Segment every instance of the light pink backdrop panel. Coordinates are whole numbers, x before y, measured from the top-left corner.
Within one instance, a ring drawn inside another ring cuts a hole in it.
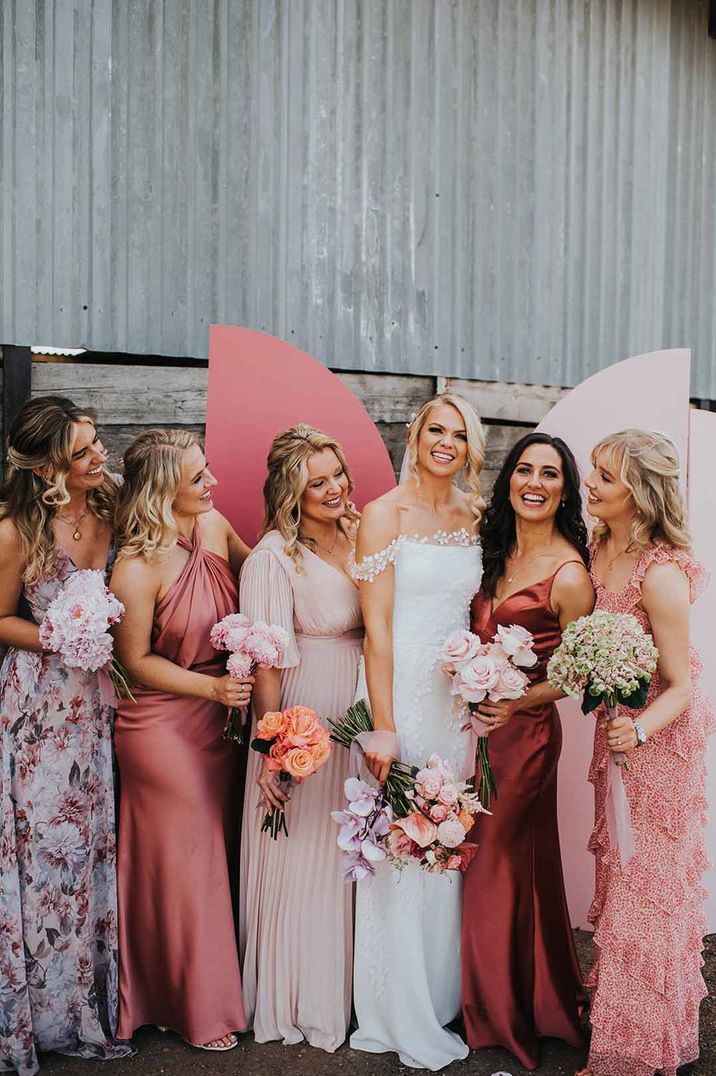
[[[685,349],[671,349],[644,354],[614,364],[583,382],[562,399],[547,415],[538,428],[553,435],[562,437],[574,452],[583,477],[591,470],[590,450],[602,436],[630,426],[648,427],[661,430],[674,439],[684,461],[687,457],[689,402],[690,352]],[[564,737],[558,784],[558,808],[561,846],[568,902],[573,925],[589,929],[586,914],[592,899],[594,887],[594,857],[585,849],[593,826],[593,792],[587,777],[592,750],[594,719],[585,717],[576,703],[564,699],[559,705]]]
[[[219,482],[214,502],[250,546],[255,543],[263,518],[263,488],[269,447],[276,433],[301,421],[312,425],[338,440],[345,450],[355,484],[354,500],[361,507],[396,484],[391,462],[378,430],[360,401],[335,375],[307,353],[270,335],[239,327],[215,325],[210,331],[206,450],[211,467]]]
[[[701,655],[704,666],[701,684],[713,705],[716,701],[716,543],[716,485],[713,479],[714,460],[716,460],[716,413],[693,409],[690,413],[689,469],[688,475],[690,523],[696,554],[711,572],[712,581],[710,586],[694,605],[692,620],[692,636],[694,645]],[[707,785],[709,824],[707,828],[707,849],[712,865],[704,880],[708,895],[706,911],[709,932],[716,932],[716,827],[713,822],[716,817],[716,736],[711,736],[707,751]]]

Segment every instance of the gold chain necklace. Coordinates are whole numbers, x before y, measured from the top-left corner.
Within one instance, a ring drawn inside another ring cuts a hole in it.
[[[631,540],[621,551],[610,558],[607,555],[607,568],[608,572],[613,571],[614,565],[616,561],[622,556],[631,550],[633,544]]]
[[[521,572],[534,561],[542,557],[550,555],[547,551],[542,553],[536,554],[527,560],[524,564],[518,565],[518,567],[513,570],[512,574],[506,577],[508,584],[512,582],[515,576]]]
[[[60,521],[74,527],[72,538],[76,541],[81,541],[83,536],[80,529],[80,525],[89,512],[89,507],[86,507],[84,511],[77,520],[74,520],[63,516],[58,512],[55,517]]]
[[[299,534],[300,540],[311,545],[311,544],[316,546],[328,555],[332,555],[336,548],[340,535],[340,528],[336,527],[336,536],[333,544],[330,549],[322,545],[314,538]]]

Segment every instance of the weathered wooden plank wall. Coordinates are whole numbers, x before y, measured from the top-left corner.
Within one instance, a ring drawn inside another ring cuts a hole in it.
[[[62,394],[98,411],[104,441],[114,466],[132,437],[142,429],[157,425],[187,427],[200,433],[204,430],[208,373],[206,367],[173,367],[107,364],[92,362],[40,362],[32,362],[32,395]],[[474,403],[488,427],[488,453],[484,477],[486,490],[490,489],[503,455],[525,431],[537,424],[565,390],[551,388],[405,375],[394,375],[337,371],[337,375],[361,400],[381,432],[397,472],[401,462],[405,443],[406,425],[425,399],[439,390],[455,389]]]

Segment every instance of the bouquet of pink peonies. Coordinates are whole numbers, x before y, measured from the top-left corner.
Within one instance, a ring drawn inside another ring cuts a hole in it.
[[[467,630],[456,631],[445,640],[440,654],[444,661],[443,670],[452,677],[452,694],[462,697],[472,715],[486,698],[490,701],[517,700],[525,694],[529,685],[529,679],[522,669],[535,667],[538,659],[533,650],[533,635],[517,624],[507,627],[499,626],[492,641],[483,644],[478,636]],[[497,798],[497,789],[489,757],[486,727],[477,719],[471,717],[471,725],[478,737],[477,759],[480,770],[479,794],[481,799],[489,806],[492,794]]]
[[[327,762],[332,750],[329,733],[313,710],[298,705],[281,712],[268,712],[257,722],[256,735],[250,747],[264,756],[264,766],[269,770],[278,774],[280,781],[286,790],[312,776]],[[288,833],[284,810],[273,807],[268,809],[262,827],[262,832],[269,832],[275,841],[281,831]],[[266,806],[263,796],[260,804]]]
[[[212,628],[210,638],[214,649],[230,651],[230,655],[227,661],[227,674],[236,679],[242,679],[251,675],[256,668],[274,668],[280,662],[288,644],[288,635],[282,627],[261,621],[252,622],[244,613],[228,614]],[[240,744],[243,740],[242,726],[244,716],[239,708],[231,707],[224,731],[224,737]]]
[[[607,721],[617,719],[619,703],[640,710],[646,703],[649,685],[658,662],[658,651],[651,636],[646,633],[633,615],[597,610],[588,616],[577,619],[564,630],[561,643],[548,662],[547,677],[549,685],[580,701],[583,713],[588,714],[601,704],[605,706]],[[620,770],[622,766],[629,769],[625,753],[612,752],[607,772],[606,812],[610,841],[619,849],[623,868],[633,853],[633,839],[629,809]]]
[[[133,699],[126,672],[113,656],[113,639],[108,628],[120,621],[124,613],[124,606],[107,587],[102,570],[81,569],[70,574],[56,598],[50,603],[39,629],[40,642],[45,649],[58,653],[67,668],[76,668],[100,673],[100,689],[103,689],[103,677],[109,677],[113,690],[104,693],[108,701],[114,701],[115,694]]]

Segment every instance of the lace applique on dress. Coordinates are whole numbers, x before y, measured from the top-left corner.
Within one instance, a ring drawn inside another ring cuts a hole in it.
[[[431,536],[421,536],[417,534],[400,534],[389,543],[385,548],[363,558],[360,562],[356,561],[354,553],[350,555],[349,569],[352,577],[357,581],[372,582],[394,562],[401,546],[406,542],[443,546],[461,546],[468,547],[478,544],[479,538],[464,527],[452,532],[438,530]]]

